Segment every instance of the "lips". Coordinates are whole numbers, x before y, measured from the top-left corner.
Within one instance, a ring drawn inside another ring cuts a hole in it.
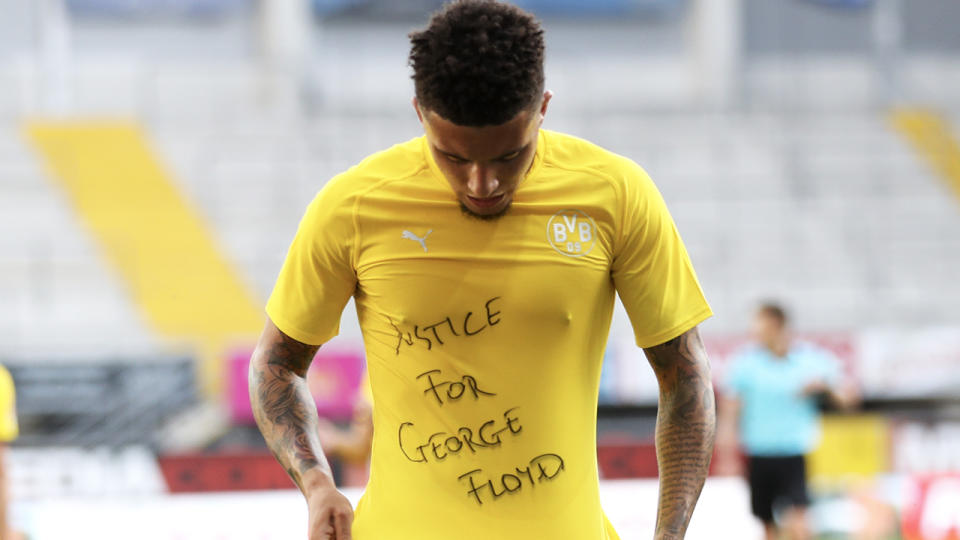
[[[471,203],[475,206],[479,208],[490,208],[494,207],[500,203],[503,200],[504,196],[502,194],[494,197],[484,198],[476,198],[469,196],[467,197]]]

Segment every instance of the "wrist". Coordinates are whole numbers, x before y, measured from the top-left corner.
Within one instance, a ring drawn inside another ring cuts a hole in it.
[[[315,466],[305,471],[301,475],[301,483],[303,491],[305,495],[317,491],[331,489],[337,489],[331,471],[323,469],[319,466]]]

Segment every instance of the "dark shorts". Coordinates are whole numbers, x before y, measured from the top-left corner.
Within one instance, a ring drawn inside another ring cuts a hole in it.
[[[810,504],[807,492],[805,458],[801,455],[772,457],[766,456],[750,456],[748,463],[748,479],[750,490],[752,513],[766,524],[774,522],[774,510],[791,507],[805,507]]]

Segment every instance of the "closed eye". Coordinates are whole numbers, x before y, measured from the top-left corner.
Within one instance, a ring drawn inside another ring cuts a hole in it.
[[[492,161],[500,163],[507,163],[514,160],[520,156],[526,148],[523,148],[496,158]],[[458,156],[441,151],[438,149],[437,151],[443,155],[446,160],[453,164],[461,165],[468,163],[468,160]]]

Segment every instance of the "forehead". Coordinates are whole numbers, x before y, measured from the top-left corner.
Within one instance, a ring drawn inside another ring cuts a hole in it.
[[[472,160],[481,160],[492,159],[522,148],[530,142],[532,134],[536,132],[536,114],[532,111],[522,111],[505,123],[493,126],[474,127],[457,125],[430,111],[424,111],[424,124],[431,143],[439,150]]]
[[[766,322],[773,324],[780,324],[780,320],[772,313],[768,311],[764,310],[758,310],[755,314],[755,319],[759,321]]]

